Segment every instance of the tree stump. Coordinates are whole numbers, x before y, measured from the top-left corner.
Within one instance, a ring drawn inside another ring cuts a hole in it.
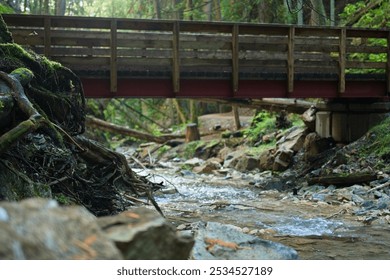
[[[187,144],[189,142],[200,140],[200,135],[197,124],[195,123],[191,123],[187,125],[186,130],[186,140]]]

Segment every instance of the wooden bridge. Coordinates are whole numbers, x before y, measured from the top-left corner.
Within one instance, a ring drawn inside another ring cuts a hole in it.
[[[20,15],[2,15],[13,35],[15,42],[29,47],[35,51],[72,69],[81,78],[86,97],[197,97],[220,98],[261,98],[265,97],[318,98],[384,98],[390,93],[390,30],[378,30],[343,28],[306,27],[277,25],[150,20]],[[379,58],[379,62],[371,62],[373,57]]]

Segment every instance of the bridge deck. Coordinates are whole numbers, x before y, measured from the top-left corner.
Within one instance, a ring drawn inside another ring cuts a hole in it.
[[[306,27],[275,25],[171,21],[139,20],[99,18],[18,15],[2,15],[13,35],[15,42],[30,47],[35,51],[63,64],[73,70],[82,80],[87,97],[113,97],[117,96],[152,97],[214,97],[218,98],[307,97],[385,97],[390,91],[390,30]],[[380,58],[380,62],[371,62],[373,56]]]

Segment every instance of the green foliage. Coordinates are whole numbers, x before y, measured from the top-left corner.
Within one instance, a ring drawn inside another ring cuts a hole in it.
[[[10,14],[14,13],[14,11],[10,6],[2,4],[0,4],[0,14]]]
[[[62,205],[71,205],[72,203],[72,199],[70,197],[63,195],[65,194],[59,193],[54,195],[54,199],[57,200],[58,203]]]
[[[353,4],[349,4],[345,7],[343,12],[340,16],[344,25],[351,25],[355,27],[374,28],[379,28],[390,27],[390,1],[381,1],[379,5],[377,0],[372,0],[370,1],[359,1]],[[387,62],[387,54],[385,53],[372,54],[356,53],[349,54],[348,59],[352,61],[365,62]],[[363,43],[368,46],[387,47],[387,39],[375,39],[371,38]],[[366,69],[362,70],[358,69],[347,69],[347,73],[385,73],[385,69]],[[356,41],[355,44],[361,44],[364,42]]]
[[[195,151],[199,148],[205,145],[205,142],[203,141],[194,141],[187,144],[186,145],[184,150],[183,153],[184,158],[189,159],[189,158],[193,158],[195,154]]]
[[[352,25],[356,27],[377,28],[390,27],[390,2],[386,0],[384,1],[380,1],[380,4],[375,4],[379,2],[376,0],[372,0],[368,1],[358,1],[357,3],[351,4],[346,5],[343,12],[340,15],[343,24]]]
[[[379,124],[372,128],[369,132],[370,139],[372,139],[372,143],[361,150],[362,157],[373,155],[378,156],[388,161],[390,160],[390,136],[389,132],[390,126],[390,118],[388,117]]]
[[[260,135],[264,135],[276,130],[275,121],[275,116],[269,112],[265,111],[262,111],[257,114],[252,121],[252,126],[247,129],[245,129],[244,134],[250,141],[256,141],[259,137]]]

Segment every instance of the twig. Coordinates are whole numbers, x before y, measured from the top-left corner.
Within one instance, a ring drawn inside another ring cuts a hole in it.
[[[371,193],[372,192],[386,187],[390,185],[390,180],[385,183],[382,183],[384,184],[378,186],[374,188],[369,190],[368,192],[367,190],[367,194]]]

